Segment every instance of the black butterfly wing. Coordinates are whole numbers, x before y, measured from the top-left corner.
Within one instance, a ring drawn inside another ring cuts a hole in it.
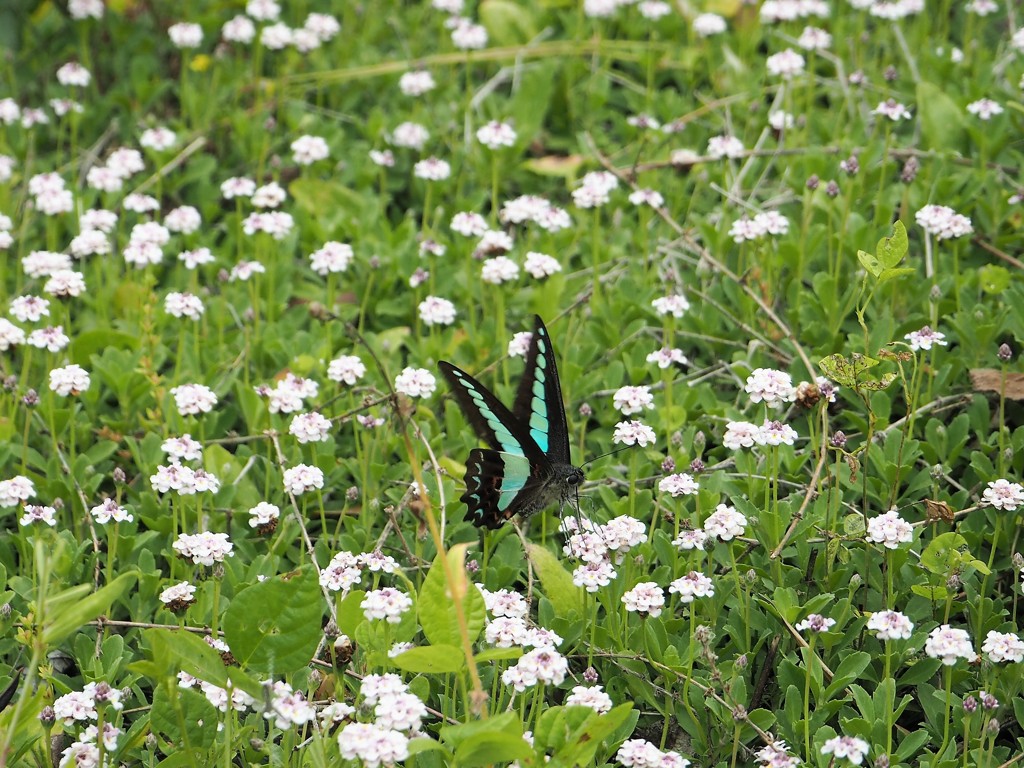
[[[570,464],[570,448],[566,415],[561,392],[554,351],[549,334],[540,317],[535,315],[535,324],[526,358],[525,370],[519,385],[512,411],[517,421],[527,429],[531,438],[554,464]]]
[[[543,450],[538,447],[525,427],[494,394],[472,376],[446,361],[439,361],[439,368],[451,384],[453,393],[461,409],[480,439],[495,450],[528,457],[532,461],[546,461]]]
[[[494,450],[477,448],[471,451],[466,464],[466,490],[459,499],[468,505],[465,519],[479,526],[495,529],[499,527],[507,520],[520,513],[527,515],[534,511],[533,501],[541,494],[550,474],[546,465],[534,462],[524,456]]]
[[[531,436],[529,429],[481,383],[467,373],[443,360],[438,366],[450,383],[457,402],[480,439],[492,449],[474,449],[467,460],[465,481],[467,488],[461,498],[468,508],[466,518],[478,526],[494,528],[524,509],[532,509],[532,501],[541,491],[552,474],[551,462]]]

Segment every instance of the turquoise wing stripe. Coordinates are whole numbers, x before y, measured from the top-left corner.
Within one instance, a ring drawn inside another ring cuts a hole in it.
[[[549,424],[545,390],[547,355],[547,345],[543,336],[538,339],[538,354],[536,360],[535,376],[532,387],[531,412],[529,423],[531,436],[545,454],[549,449]]]
[[[500,495],[497,506],[500,511],[504,512],[516,498],[518,492],[525,487],[531,476],[530,462],[526,457],[513,454],[502,454],[503,470],[500,487]]]

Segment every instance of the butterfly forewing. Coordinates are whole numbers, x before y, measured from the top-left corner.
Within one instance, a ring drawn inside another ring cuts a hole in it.
[[[558,463],[570,463],[570,453],[567,424],[553,348],[548,332],[540,317],[536,315],[534,329],[526,358],[525,370],[519,385],[512,412],[521,423],[528,425],[531,437],[551,461]]]
[[[543,450],[538,447],[516,417],[491,392],[472,376],[447,362],[440,361],[439,368],[452,385],[452,390],[463,412],[479,437],[494,450],[527,456],[532,459],[543,458]]]

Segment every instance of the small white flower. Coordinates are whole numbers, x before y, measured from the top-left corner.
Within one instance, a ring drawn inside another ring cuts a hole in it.
[[[654,401],[649,386],[625,386],[618,389],[613,396],[613,406],[624,415],[630,415],[643,412],[654,408]]]
[[[295,160],[299,165],[309,165],[329,157],[329,148],[325,139],[319,136],[303,135],[292,142],[290,146]]]
[[[395,379],[395,389],[400,393],[410,397],[428,397],[436,390],[436,379],[431,372],[426,369],[407,367]]]
[[[680,349],[676,348],[663,347],[647,355],[646,360],[649,363],[656,363],[660,369],[667,369],[674,365],[688,365],[689,361]]]
[[[966,630],[951,627],[946,623],[931,631],[925,645],[925,651],[928,656],[941,659],[944,665],[951,666],[959,659],[973,660],[975,655],[969,634]]]
[[[902,519],[895,508],[868,521],[866,538],[869,542],[880,543],[887,549],[897,550],[900,544],[913,541],[913,528],[909,523]]]
[[[516,132],[510,124],[498,121],[490,121],[476,131],[476,135],[477,139],[481,144],[489,149],[494,150],[504,147],[510,147],[514,145],[517,137]]]
[[[660,586],[655,582],[641,582],[631,589],[624,593],[621,600],[627,611],[640,613],[655,617],[659,616],[664,606],[664,595]]]
[[[175,46],[184,49],[196,48],[201,44],[203,36],[203,32],[200,24],[190,23],[177,23],[168,28],[168,35]]]
[[[654,444],[656,440],[656,434],[652,428],[636,420],[617,422],[612,439],[615,444],[636,445],[643,447]]]
[[[670,314],[679,319],[691,307],[688,301],[683,294],[674,294],[655,299],[651,302],[657,314],[662,316]]]
[[[419,317],[426,326],[443,325],[450,325],[455,322],[456,314],[455,304],[446,299],[433,296],[429,296],[419,303],[418,308]]]
[[[418,70],[404,73],[400,78],[399,83],[399,89],[404,95],[416,97],[423,95],[436,88],[436,83],[430,72],[425,70]]]
[[[196,383],[181,385],[173,388],[169,391],[174,398],[180,415],[195,415],[211,411],[217,402],[217,397],[213,390],[205,385]]]
[[[300,413],[293,417],[289,425],[289,433],[295,437],[299,443],[323,442],[328,440],[331,427],[331,421],[318,412],[311,412],[307,413]]]
[[[91,383],[89,373],[77,364],[71,364],[64,367],[51,370],[49,374],[49,383],[50,389],[60,396],[65,397],[71,395],[75,396],[88,389]]]
[[[995,663],[1009,662],[1014,663],[1021,663],[1024,659],[1024,643],[1019,636],[1013,633],[1002,633],[995,631],[989,631],[983,644],[982,651],[989,656],[990,660]]]
[[[700,37],[709,37],[726,32],[727,26],[726,20],[722,17],[713,13],[703,13],[696,16],[693,20],[692,24],[694,32]]]
[[[869,630],[875,632],[878,639],[883,640],[910,639],[914,625],[907,616],[900,612],[889,610],[884,610],[872,613],[866,626]]]
[[[284,470],[283,477],[284,490],[293,495],[299,495],[309,491],[322,489],[324,485],[324,474],[318,467],[301,464]]]
[[[834,754],[836,759],[846,758],[855,765],[860,765],[869,751],[870,747],[869,743],[860,738],[844,736],[838,736],[826,741],[821,748],[821,754]]]
[[[1006,511],[1014,511],[1024,503],[1024,487],[1020,484],[1012,482],[1006,479],[1001,478],[989,483],[983,494],[983,503],[990,505],[994,508]]]
[[[350,355],[343,355],[331,361],[328,367],[327,378],[333,381],[353,386],[366,374],[366,367],[358,356]]]
[[[720,502],[705,522],[703,528],[706,534],[724,541],[728,541],[742,535],[747,524],[747,518],[733,507]]]
[[[947,345],[944,334],[938,331],[933,330],[929,326],[925,326],[918,330],[905,335],[904,338],[908,340],[910,346],[913,351],[928,350],[932,349],[933,345],[943,346]]]
[[[684,603],[690,603],[699,597],[709,597],[714,595],[713,581],[708,577],[696,571],[692,571],[682,577],[671,582],[669,586],[669,592],[680,596],[680,600]]]

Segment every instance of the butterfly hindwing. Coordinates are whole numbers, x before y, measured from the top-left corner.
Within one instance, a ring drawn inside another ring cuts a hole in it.
[[[536,495],[545,480],[542,466],[532,463],[525,456],[487,449],[477,449],[471,451],[466,464],[466,490],[460,498],[468,507],[466,518],[478,526],[483,526],[494,529],[516,514],[522,512],[529,499]]]
[[[548,332],[539,316],[535,316],[534,330],[526,357],[525,371],[519,385],[512,411],[521,424],[528,426],[531,437],[541,450],[555,463],[570,463],[570,453],[567,424],[553,348]]]

